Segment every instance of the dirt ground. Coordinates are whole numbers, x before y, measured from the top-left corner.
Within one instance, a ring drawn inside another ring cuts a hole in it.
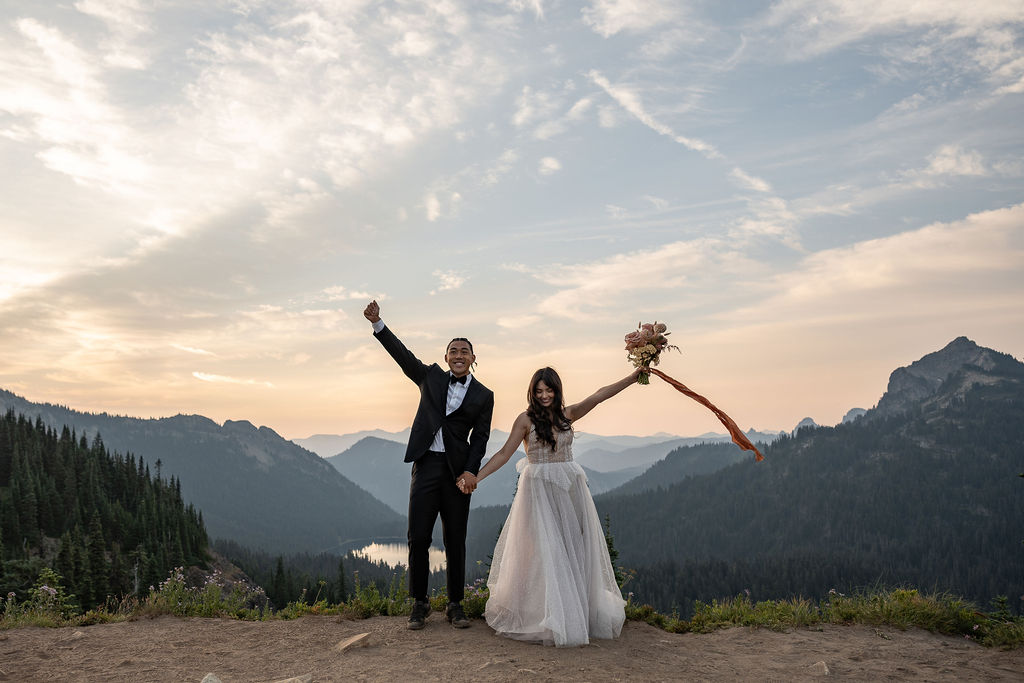
[[[202,681],[210,674],[223,683],[271,681],[404,681],[410,679],[468,681],[716,681],[720,680],[797,681],[827,677],[841,680],[1024,681],[1024,649],[1009,651],[985,648],[965,639],[932,634],[925,631],[863,626],[827,626],[781,633],[758,629],[734,628],[703,635],[666,633],[643,623],[627,622],[620,638],[576,648],[558,649],[497,637],[481,619],[465,630],[454,630],[435,612],[422,632],[407,631],[404,617],[377,617],[358,622],[314,615],[291,621],[249,622],[221,619],[159,617],[131,622],[62,629],[28,628],[0,631],[0,681]],[[345,650],[338,645],[362,634],[369,634]]]

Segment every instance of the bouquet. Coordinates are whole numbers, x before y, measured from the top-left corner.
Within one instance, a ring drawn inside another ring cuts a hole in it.
[[[635,367],[643,369],[636,382],[640,384],[649,384],[649,375],[654,374],[662,379],[675,389],[708,408],[727,429],[734,443],[742,449],[752,451],[755,455],[755,461],[762,461],[765,457],[727,414],[705,398],[677,380],[658,370],[650,367],[658,365],[661,352],[666,349],[680,350],[677,346],[668,344],[667,337],[670,333],[664,323],[650,323],[638,324],[638,329],[624,336],[629,359]]]
[[[679,350],[677,346],[668,344],[667,337],[670,333],[664,323],[638,323],[638,329],[626,335],[624,339],[626,343],[625,349],[628,353],[628,358],[635,367],[643,369],[637,380],[639,384],[649,384],[649,369],[651,365],[657,365],[662,351],[666,349]]]

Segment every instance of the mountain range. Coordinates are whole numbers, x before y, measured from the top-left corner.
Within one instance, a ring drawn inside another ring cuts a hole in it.
[[[180,415],[155,420],[79,412],[57,405],[32,403],[8,391],[0,390],[0,408],[40,420],[59,431],[65,425],[93,441],[98,434],[108,449],[143,458],[153,472],[179,478],[184,499],[200,509],[210,538],[224,538],[276,552],[347,550],[354,540],[404,534],[405,518],[350,481],[320,457],[283,438],[267,426],[258,428],[247,421],[228,421],[221,425],[199,415]]]

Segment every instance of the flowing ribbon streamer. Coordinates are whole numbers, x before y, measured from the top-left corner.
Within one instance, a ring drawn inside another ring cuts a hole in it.
[[[643,370],[661,378],[679,391],[705,406],[714,413],[729,432],[734,443],[741,448],[755,453],[755,461],[761,461],[765,458],[761,453],[746,436],[729,416],[714,405],[707,399],[666,374],[655,368],[648,367]]]

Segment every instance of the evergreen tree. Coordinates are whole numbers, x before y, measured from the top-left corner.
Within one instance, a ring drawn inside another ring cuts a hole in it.
[[[91,596],[92,604],[99,605],[105,601],[109,591],[109,580],[108,563],[105,552],[106,544],[98,511],[94,511],[90,523],[87,543],[89,563],[89,572],[91,588]]]
[[[288,601],[288,583],[284,567],[283,556],[279,555],[277,559],[277,565],[274,573],[269,597],[275,607],[280,608],[285,606]]]
[[[336,598],[336,602],[341,603],[346,602],[348,598],[348,592],[346,582],[344,562],[343,558],[339,556],[338,560],[337,575]]]

